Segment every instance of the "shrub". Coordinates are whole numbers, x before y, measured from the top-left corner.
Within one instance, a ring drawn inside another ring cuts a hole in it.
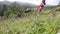
[[[0,16],[4,16],[3,15],[4,12],[7,8],[5,4],[1,4],[0,9]]]
[[[23,13],[23,9],[22,11],[23,8],[18,5],[19,4],[13,3],[11,4],[6,8],[8,9],[4,12],[4,16],[8,18],[14,16],[12,15],[16,15],[13,17],[17,17],[20,16],[20,18]]]

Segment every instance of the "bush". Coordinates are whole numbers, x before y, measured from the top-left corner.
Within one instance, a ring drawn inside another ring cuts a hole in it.
[[[0,5],[0,16],[3,16],[4,11],[7,9],[6,5],[4,4],[3,3],[1,7]]]
[[[13,16],[13,15],[14,17],[18,17],[19,16],[21,17],[21,15],[23,14],[23,10],[22,10],[24,8],[20,7],[18,4],[15,3],[10,4],[10,6],[8,6],[6,11],[4,11],[4,16],[8,18]],[[15,15],[15,16],[14,16]]]

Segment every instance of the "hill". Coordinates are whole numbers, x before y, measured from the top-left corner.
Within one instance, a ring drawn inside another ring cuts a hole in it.
[[[26,3],[20,2],[16,2],[18,4],[22,7],[25,7],[30,8],[28,7],[33,8],[37,7],[37,5],[30,3]],[[4,1],[3,1],[1,2],[0,3],[1,4],[5,5],[3,4],[8,5],[9,5],[15,2]],[[1,6],[1,5],[0,4],[0,6]]]

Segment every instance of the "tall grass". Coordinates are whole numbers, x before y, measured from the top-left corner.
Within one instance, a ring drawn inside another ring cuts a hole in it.
[[[14,18],[14,16],[18,15],[18,14],[20,14],[21,12],[18,12],[14,9],[14,12],[12,12],[13,10],[10,11],[9,9],[8,11],[7,10],[5,14],[7,13],[7,15],[4,16],[7,16],[8,15],[8,17],[10,17],[10,19],[5,20],[3,22],[0,22],[0,34],[57,34],[58,33],[58,31],[60,29],[60,12],[59,11],[56,11],[56,16],[54,18],[52,17],[52,13],[54,10],[47,10],[45,9],[45,10],[43,10],[43,12],[41,13],[41,15],[37,16],[37,10],[35,9],[33,13],[24,13],[23,16],[21,18]],[[18,11],[20,11],[20,9]],[[12,16],[13,18],[11,18]],[[11,15],[13,15],[11,16]],[[21,11],[22,11],[22,10]],[[9,11],[9,12],[8,11]],[[16,12],[15,11],[16,11]],[[11,12],[11,13],[10,12]],[[15,12],[15,13],[14,12]],[[10,14],[9,13],[10,13]],[[15,14],[16,13],[16,14]],[[8,14],[9,14],[9,15]]]
[[[60,13],[59,14],[57,13],[57,15],[54,20],[54,19],[51,17],[51,13],[48,14],[47,11],[46,12],[42,12],[43,14],[40,15],[40,16],[36,16],[35,12],[34,12],[34,15],[30,14],[27,15],[26,13],[25,16],[23,18],[17,18],[16,20],[14,17],[13,19],[9,19],[4,21],[4,22],[0,23],[0,34],[57,34],[58,31],[59,29],[59,26],[60,26],[59,23],[60,23],[60,16],[59,17]],[[49,11],[49,10],[48,10]],[[47,14],[46,13],[47,13]],[[46,15],[45,15],[46,14]]]

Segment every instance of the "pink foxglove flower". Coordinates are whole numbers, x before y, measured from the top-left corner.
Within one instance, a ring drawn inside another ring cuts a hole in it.
[[[52,18],[55,18],[56,17],[56,13],[53,13],[52,16]]]
[[[43,0],[42,2],[45,6],[46,5],[45,1],[47,0]]]
[[[53,12],[51,16],[53,20],[54,19],[56,18],[56,12]]]
[[[41,13],[45,5],[46,5],[45,0],[43,0],[41,5],[39,7],[39,11],[38,9],[39,13]]]

